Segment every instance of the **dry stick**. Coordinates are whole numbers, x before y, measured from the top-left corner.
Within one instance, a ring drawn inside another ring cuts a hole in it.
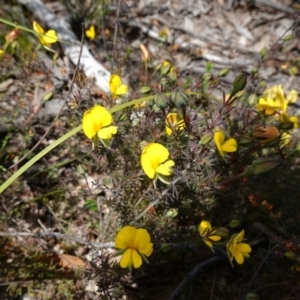
[[[186,171],[185,169],[182,173],[182,175],[178,177],[173,181],[171,183],[165,191],[163,191],[160,197],[149,204],[147,208],[143,211],[136,217],[135,217],[134,221],[131,222],[131,224],[136,221],[142,217],[153,207],[165,196],[170,189],[171,189],[172,185],[176,184],[179,180],[181,180],[186,173]]]
[[[73,241],[79,244],[81,244],[89,246],[91,248],[97,248],[95,249],[104,248],[111,248],[115,246],[115,243],[113,242],[99,243],[95,243],[78,238],[79,237],[71,236],[67,235],[51,231],[51,230],[46,228],[44,224],[38,219],[38,222],[44,231],[44,233],[35,235],[38,236],[40,238],[45,238],[43,237],[49,236],[70,241]]]
[[[220,252],[219,254],[196,265],[192,271],[188,273],[184,280],[182,281],[172,293],[168,300],[171,300],[176,299],[176,298],[185,285],[204,267],[209,264],[225,259],[227,256],[226,252],[225,251],[217,250]]]
[[[75,81],[77,73],[79,69],[79,65],[82,53],[83,46],[84,42],[84,24],[82,24],[83,30],[82,29],[82,34],[80,46],[80,49],[78,57],[78,61],[77,61],[73,77],[71,81],[71,84],[69,89],[67,95],[64,100],[64,104],[61,107],[55,118],[49,128],[32,149],[27,153],[17,162],[8,169],[10,169],[14,168],[36,149],[41,143],[48,135],[54,126],[60,115],[63,109],[63,108],[67,101],[71,93],[73,85]]]

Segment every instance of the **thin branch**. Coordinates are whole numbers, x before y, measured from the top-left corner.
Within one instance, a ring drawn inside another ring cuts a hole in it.
[[[218,249],[219,254],[204,261],[195,266],[193,270],[187,274],[187,275],[184,279],[177,287],[172,293],[170,297],[169,296],[168,300],[178,299],[176,298],[185,285],[203,268],[207,265],[220,261],[226,258],[227,256],[226,252]]]

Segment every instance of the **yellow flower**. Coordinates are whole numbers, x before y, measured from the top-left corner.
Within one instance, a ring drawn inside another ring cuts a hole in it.
[[[130,267],[139,268],[142,264],[142,260],[148,261],[145,256],[149,257],[153,251],[153,244],[151,241],[149,233],[144,229],[138,229],[132,226],[124,226],[118,233],[115,239],[115,247],[119,249],[124,250],[122,257],[120,261],[120,266],[123,268],[132,268]]]
[[[271,115],[275,113],[278,109],[283,110],[281,111],[286,112],[287,107],[288,103],[284,96],[284,93],[281,85],[277,85],[265,90],[262,96],[259,100],[259,104],[256,104],[256,108],[261,111],[265,114],[267,115]]]
[[[295,116],[289,116],[288,114],[284,113],[282,113],[281,116],[281,122],[286,124],[288,127],[289,123],[291,126],[287,129],[298,128],[299,124],[298,124],[299,122],[297,117]]]
[[[141,157],[141,164],[143,169],[146,174],[150,179],[154,179],[155,182],[157,178],[168,185],[168,181],[163,177],[172,175],[172,168],[175,164],[174,161],[169,159],[169,151],[162,145],[158,143],[151,143],[146,146],[142,152]]]
[[[112,74],[110,78],[109,85],[111,94],[112,94],[113,99],[117,98],[117,96],[125,95],[128,91],[128,86],[122,83],[120,76],[116,74]]]
[[[298,92],[295,90],[291,90],[287,96],[287,99],[286,99],[288,103],[296,103],[297,101],[298,96]]]
[[[204,243],[209,247],[212,248],[213,246],[211,241],[219,241],[221,238],[221,236],[215,235],[216,231],[217,231],[216,229],[212,229],[211,223],[207,221],[203,220],[202,220],[198,228],[200,234],[203,239]]]
[[[225,133],[222,131],[216,131],[214,134],[214,140],[219,152],[222,157],[224,157],[224,152],[235,152],[237,149],[237,143],[235,139],[231,138],[226,141],[225,140]]]
[[[180,131],[184,129],[185,127],[185,123],[183,119],[179,119],[178,121],[178,114],[176,113],[169,113],[167,116],[165,123],[166,128],[166,132],[168,136],[172,135],[173,131],[174,130],[178,130]]]
[[[49,30],[45,33],[44,29],[35,21],[33,23],[33,27],[34,31],[38,33],[38,37],[42,45],[48,47],[53,43],[57,42],[58,40],[58,38],[55,30]]]
[[[107,142],[117,133],[117,126],[111,126],[113,121],[112,116],[109,111],[108,111],[103,107],[99,105],[95,105],[91,110],[86,111],[82,119],[83,126],[83,130],[85,134],[89,139],[93,139],[95,142],[99,138],[104,145],[108,146]]]
[[[287,146],[291,141],[292,139],[292,134],[285,132],[283,132],[281,136],[281,139],[280,146],[283,147]]]
[[[266,115],[271,115],[275,113],[278,109],[282,109],[282,105],[281,104],[277,102],[272,99],[269,99],[265,100],[264,98],[260,98],[258,104],[256,104],[256,108],[261,111]]]
[[[94,25],[90,25],[90,26],[85,32],[86,37],[87,37],[92,40],[95,38],[96,34],[96,33]]]
[[[244,258],[248,258],[250,257],[249,253],[252,251],[251,246],[245,243],[241,243],[243,239],[244,235],[244,230],[241,231],[241,232],[237,234],[233,234],[231,238],[230,239],[229,243],[226,244],[227,251],[230,262],[232,263],[234,257],[238,264],[243,264],[244,262]]]
[[[1,57],[4,53],[4,51],[0,49],[0,55]]]

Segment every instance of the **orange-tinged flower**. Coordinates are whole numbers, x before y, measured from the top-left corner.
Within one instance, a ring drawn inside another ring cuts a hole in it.
[[[172,175],[172,168],[175,164],[174,161],[169,159],[169,150],[162,145],[158,143],[151,143],[146,146],[142,152],[141,157],[141,164],[143,169],[146,174],[150,179],[154,179],[155,182],[157,178],[163,182],[168,184],[168,182],[164,177]]]
[[[86,111],[82,119],[83,126],[83,130],[85,134],[89,139],[94,139],[94,143],[99,138],[105,146],[108,146],[108,142],[117,132],[117,127],[111,125],[113,121],[112,116],[109,111],[108,111],[103,107],[99,105],[95,105],[91,110]]]
[[[214,241],[215,242],[220,240],[221,238],[221,236],[215,235],[216,231],[217,231],[216,229],[212,229],[211,223],[207,221],[203,220],[202,220],[198,228],[200,234],[203,239],[204,243],[209,247],[212,248],[213,246],[212,242],[210,241]]]
[[[184,129],[185,127],[185,123],[183,119],[179,119],[177,113],[169,113],[167,116],[165,123],[166,128],[166,132],[168,136],[172,135],[174,129],[180,131]]]
[[[235,152],[237,149],[237,143],[235,139],[231,138],[225,141],[225,133],[222,131],[216,131],[214,134],[214,140],[219,152],[222,157],[224,157],[224,152]]]
[[[33,21],[33,27],[34,31],[38,34],[38,37],[42,45],[48,47],[52,44],[58,41],[58,37],[57,36],[56,31],[51,29],[46,32],[44,30],[36,21]]]
[[[113,99],[117,98],[117,96],[125,95],[128,91],[128,86],[122,83],[120,76],[116,74],[112,74],[110,78],[109,85],[111,94],[112,94]]]
[[[132,226],[124,226],[118,233],[115,239],[115,247],[119,249],[124,250],[122,257],[120,261],[120,266],[123,268],[139,268],[142,264],[143,260],[147,260],[145,256],[149,257],[153,251],[153,243],[151,243],[151,239],[149,234],[147,230],[140,228],[138,229]]]
[[[266,127],[260,126],[254,129],[254,137],[261,142],[267,142],[272,140],[278,137],[279,136],[279,132],[277,128],[278,127]]]
[[[227,252],[230,261],[232,264],[233,258],[237,261],[238,264],[243,264],[245,258],[249,258],[250,257],[249,253],[252,251],[251,246],[245,243],[241,243],[243,239],[244,235],[244,230],[241,231],[241,232],[237,234],[233,234],[228,243],[226,244]]]

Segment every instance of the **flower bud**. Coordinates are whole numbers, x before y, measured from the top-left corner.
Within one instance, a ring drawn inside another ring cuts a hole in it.
[[[223,227],[219,227],[216,232],[215,235],[220,236],[223,238],[228,238],[230,234],[229,230],[227,228]]]
[[[168,99],[166,95],[162,93],[159,93],[155,95],[154,100],[154,101],[156,105],[159,109],[163,109],[166,108],[168,101]]]
[[[188,102],[188,95],[181,90],[177,89],[171,93],[171,99],[173,103],[174,103],[177,108],[182,108],[186,106]]]
[[[244,175],[248,176],[253,175],[258,175],[269,171],[272,170],[280,165],[281,165],[282,161],[280,159],[272,158],[260,158],[258,159],[253,161],[251,165],[247,167],[244,173]]]
[[[258,140],[263,143],[266,142],[273,140],[279,136],[279,132],[277,128],[278,127],[266,127],[260,126],[254,129],[254,138]]]
[[[140,89],[140,93],[145,94],[146,94],[151,91],[151,88],[148,86],[144,86]]]
[[[284,253],[284,256],[291,260],[296,260],[297,258],[297,257],[296,253],[295,253],[291,251],[288,251]]]
[[[242,223],[238,220],[231,220],[229,224],[230,227],[233,228],[239,227],[241,224]]]
[[[235,79],[233,83],[233,89],[230,95],[230,99],[231,98],[237,94],[237,93],[245,88],[247,83],[247,75],[245,73],[241,73],[243,74],[238,75]]]
[[[259,296],[257,294],[253,293],[248,293],[246,296],[245,300],[259,300]]]
[[[225,77],[230,73],[230,69],[226,68],[225,69],[221,69],[218,74],[218,77]]]

